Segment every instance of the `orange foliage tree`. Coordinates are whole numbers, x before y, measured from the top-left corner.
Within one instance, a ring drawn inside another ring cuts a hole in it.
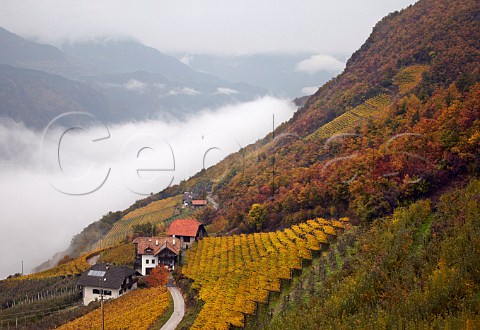
[[[147,282],[150,287],[154,287],[163,286],[167,284],[169,276],[168,272],[166,268],[160,265],[159,265],[152,270],[150,274],[146,279]]]

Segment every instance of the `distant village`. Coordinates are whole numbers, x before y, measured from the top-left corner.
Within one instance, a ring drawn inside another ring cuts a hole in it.
[[[173,220],[164,236],[142,237],[135,238],[132,243],[135,247],[135,258],[133,269],[125,266],[120,266],[101,263],[93,265],[90,269],[81,274],[77,284],[82,293],[84,306],[93,301],[103,299],[114,299],[119,297],[127,292],[137,288],[138,277],[149,275],[154,268],[158,266],[163,266],[169,270],[173,270],[179,261],[184,259],[185,251],[195,242],[208,235],[202,223],[195,219],[191,218]],[[190,192],[183,193],[182,208],[192,207],[193,208],[205,207],[208,200],[199,198],[197,194]]]

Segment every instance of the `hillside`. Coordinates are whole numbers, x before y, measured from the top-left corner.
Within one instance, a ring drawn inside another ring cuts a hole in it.
[[[107,120],[112,117],[111,109],[106,98],[102,93],[88,85],[56,75],[37,70],[27,69],[0,64],[0,117],[11,119],[18,122],[24,122],[27,126],[43,128],[55,117],[68,111],[77,111],[93,113],[99,120]]]
[[[162,226],[162,228],[166,228],[172,220],[180,215],[181,195],[153,202],[141,208],[136,209],[128,213],[119,220],[115,222],[110,230],[99,240],[95,244],[92,248],[102,248],[115,245],[124,241],[126,237],[132,237],[133,233],[134,227],[143,224],[151,224],[154,226]]]
[[[309,132],[351,107],[355,107],[364,100],[383,92],[394,93],[398,91],[392,84],[392,79],[403,67],[428,64],[432,67],[424,73],[423,83],[417,91],[420,98],[428,98],[436,88],[450,84],[458,79],[478,81],[479,71],[479,40],[478,1],[462,1],[428,0],[419,2],[400,12],[393,13],[383,19],[375,26],[371,35],[359,50],[354,53],[348,61],[344,73],[323,86],[309,101],[303,110],[299,111],[292,123],[290,131],[298,133]]]
[[[480,5],[474,1],[436,1],[424,0],[398,13],[391,14],[377,24],[364,46],[351,57],[344,72],[321,88],[292,119],[272,134],[226,159],[185,184],[193,186],[208,180],[222,208],[207,218],[220,233],[237,233],[280,229],[312,218],[349,216],[359,227],[340,240],[333,252],[326,254],[303,272],[280,297],[260,306],[259,314],[247,318],[246,328],[308,329],[368,326],[389,327],[413,324],[461,327],[477,324],[479,282],[476,273],[476,215],[478,208],[478,184],[474,180],[470,188],[454,190],[480,175],[480,83],[480,28],[479,21]],[[194,291],[193,296],[207,304],[210,298]],[[203,314],[197,307],[192,307],[192,319]],[[205,260],[215,257],[205,252]],[[235,304],[230,305],[225,310],[235,310]]]
[[[370,221],[376,217],[391,213],[394,208],[430,194],[460,176],[478,174],[478,153],[476,133],[478,129],[478,103],[480,47],[479,4],[475,1],[454,2],[425,0],[398,13],[390,15],[377,24],[367,42],[350,59],[344,72],[326,84],[296,113],[291,121],[281,126],[275,133],[231,156],[217,167],[226,169],[227,174],[218,179],[223,172],[214,168],[207,170],[203,177],[214,182],[212,192],[218,196],[222,208],[215,216],[216,221],[227,221],[226,230],[249,231],[246,215],[254,203],[263,204],[269,211],[263,228],[277,228],[310,218],[348,215],[357,220]],[[358,111],[382,96],[387,96],[390,101],[374,108],[378,115],[362,118]],[[326,143],[327,138],[337,133],[355,133],[349,136],[335,137]],[[306,138],[315,132],[326,132],[317,139]],[[329,127],[338,124],[338,129]]]
[[[281,307],[273,316],[267,312],[274,304],[267,305],[245,329],[394,328],[448,328],[459,329],[478,328],[480,324],[479,309],[480,279],[479,256],[480,239],[479,230],[480,202],[478,198],[480,191],[480,181],[474,180],[467,186],[442,195],[437,205],[424,200],[396,210],[392,216],[379,219],[368,229],[357,228],[342,237],[333,250],[318,260],[309,272],[304,272],[290,291],[277,300]]]
[[[12,66],[46,71],[53,74],[59,74],[64,69],[69,67],[71,71],[75,66],[70,60],[68,56],[55,47],[47,44],[42,44],[27,40],[1,27],[0,28],[0,45],[2,45],[2,50],[0,53],[0,63]],[[83,70],[87,70],[86,66]]]

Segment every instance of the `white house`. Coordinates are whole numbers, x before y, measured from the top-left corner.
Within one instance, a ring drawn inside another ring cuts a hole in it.
[[[178,255],[180,252],[181,246],[181,242],[179,239],[172,237],[138,237],[133,242],[136,248],[136,264],[135,268],[143,275],[147,275],[150,274],[151,270],[158,265],[162,265],[173,268],[176,263]]]
[[[134,270],[124,266],[119,266],[104,264],[96,264],[82,274],[78,280],[77,285],[82,290],[83,298],[83,304],[88,305],[91,301],[100,300],[103,292],[103,299],[114,299],[119,297],[125,293],[136,288],[137,286],[135,277],[138,273]]]

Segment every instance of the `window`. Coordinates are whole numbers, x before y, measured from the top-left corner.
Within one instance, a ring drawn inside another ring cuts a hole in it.
[[[189,236],[185,236],[183,240],[183,241],[187,243],[190,242],[190,237]]]
[[[112,295],[112,291],[108,290],[104,290],[103,293],[104,291],[104,295],[110,296]],[[99,289],[93,289],[93,294],[101,294],[101,290]]]
[[[155,259],[152,259],[152,264],[155,264]]]
[[[146,259],[146,264],[149,264],[149,259]]]

